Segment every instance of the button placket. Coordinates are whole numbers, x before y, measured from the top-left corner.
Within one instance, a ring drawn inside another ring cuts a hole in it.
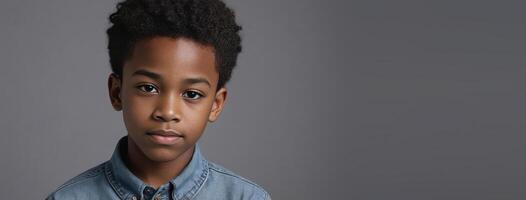
[[[151,187],[147,186],[143,191],[144,199],[149,200],[153,199],[154,193],[155,195],[156,190]]]

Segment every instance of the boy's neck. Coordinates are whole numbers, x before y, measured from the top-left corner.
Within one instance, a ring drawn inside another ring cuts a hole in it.
[[[149,159],[143,153],[129,137],[128,139],[126,153],[123,157],[127,166],[133,174],[143,181],[143,182],[152,187],[157,188],[178,176],[184,169],[188,164],[192,158],[193,154],[195,150],[195,145],[188,150],[182,154],[176,159],[172,161],[166,162],[156,162]]]

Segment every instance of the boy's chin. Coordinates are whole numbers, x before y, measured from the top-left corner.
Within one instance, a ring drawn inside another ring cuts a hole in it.
[[[148,159],[155,162],[160,162],[160,163],[164,162],[168,162],[176,160],[183,152],[174,151],[173,149],[157,148],[155,149],[150,149],[143,151],[143,152]]]

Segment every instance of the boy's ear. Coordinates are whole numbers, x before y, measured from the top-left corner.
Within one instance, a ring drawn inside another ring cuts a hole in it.
[[[122,85],[121,80],[116,74],[112,73],[111,73],[108,79],[108,88],[110,100],[113,107],[116,111],[118,111],[122,110],[121,91],[121,87]]]
[[[216,94],[212,107],[211,111],[209,115],[208,120],[209,122],[213,122],[217,120],[220,114],[224,107],[226,101],[227,95],[227,90],[225,87],[221,87],[216,93]]]

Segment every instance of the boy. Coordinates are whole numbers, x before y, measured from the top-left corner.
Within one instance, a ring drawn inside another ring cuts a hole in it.
[[[240,26],[236,24],[233,11],[219,0],[125,0],[117,5],[117,11],[109,16],[112,25],[107,31],[109,41],[108,47],[112,72],[108,80],[109,96],[114,109],[123,113],[123,118],[128,134],[118,141],[111,159],[71,179],[56,190],[46,199],[124,199],[128,200],[203,199],[270,199],[269,194],[258,185],[218,165],[208,161],[201,155],[197,142],[204,131],[207,123],[216,121],[222,110],[227,96],[226,84],[236,63],[237,56],[241,50]]]

